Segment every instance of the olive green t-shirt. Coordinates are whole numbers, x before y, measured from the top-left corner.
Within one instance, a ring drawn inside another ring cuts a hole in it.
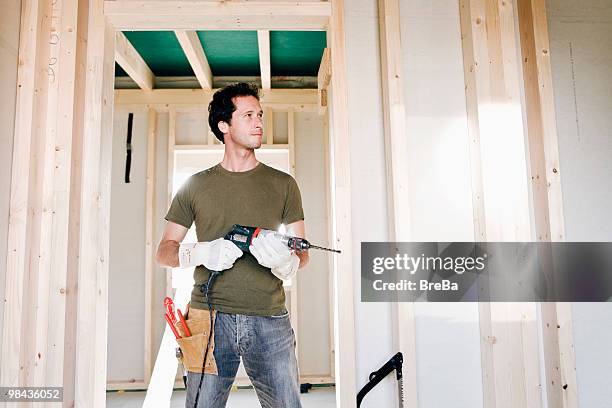
[[[223,168],[220,164],[191,176],[180,189],[174,198],[165,219],[188,228],[195,222],[198,242],[209,242],[226,235],[234,224],[259,227],[276,231],[282,223],[286,225],[304,219],[300,193],[296,181],[288,174],[259,163],[255,168],[244,172],[232,172]],[[274,315],[282,313],[285,308],[285,295],[281,281],[271,273],[270,269],[260,265],[251,254],[245,253],[234,263],[232,268],[224,271],[216,279],[209,293],[209,299],[214,309],[228,313],[255,315]],[[191,297],[191,306],[198,309],[208,309],[200,285],[206,284],[210,271],[201,265],[195,268],[194,277],[195,282]]]

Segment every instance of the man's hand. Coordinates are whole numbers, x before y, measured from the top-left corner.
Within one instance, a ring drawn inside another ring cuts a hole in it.
[[[180,244],[179,253],[179,263],[181,268],[200,265],[204,265],[208,269],[214,271],[221,271],[231,268],[236,260],[244,253],[231,241],[220,238],[210,242],[201,242],[184,244]]]
[[[280,279],[287,280],[292,278],[299,268],[300,260],[296,254],[292,251],[281,241],[272,234],[266,236],[253,239],[252,244],[249,248],[250,252],[256,258],[260,265],[270,268],[272,273]]]

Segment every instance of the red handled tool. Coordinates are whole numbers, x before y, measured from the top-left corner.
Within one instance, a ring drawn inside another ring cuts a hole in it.
[[[174,304],[172,299],[167,296],[164,300],[164,305],[166,309],[165,318],[177,339],[182,338],[176,329],[175,324],[177,323],[176,316],[174,310]]]
[[[179,315],[179,320],[184,330],[187,337],[190,337],[191,335],[190,331],[188,327],[185,319],[180,309],[177,309],[178,317]]]
[[[176,339],[180,339],[181,337],[171,320],[171,319],[166,313],[165,318],[171,329]]]

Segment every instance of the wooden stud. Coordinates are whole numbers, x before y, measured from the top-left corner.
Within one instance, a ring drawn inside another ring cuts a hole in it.
[[[151,91],[154,86],[154,75],[146,63],[122,32],[118,31],[115,34],[116,49],[115,52],[115,60],[136,83],[142,90]]]
[[[352,232],[350,156],[348,147],[351,143],[348,120],[347,70],[344,19],[344,0],[332,0],[332,11],[327,38],[330,51],[334,59],[331,80],[332,97],[330,103],[333,118],[330,137],[330,153],[332,158],[334,175],[333,196],[334,207],[333,222],[335,234],[334,246],[342,249],[342,254],[335,257],[334,282],[335,293],[334,310],[334,337],[337,407],[342,408],[355,406],[356,386],[355,322],[353,289],[354,275],[351,246]]]
[[[82,93],[82,89],[75,77],[82,72],[82,66],[77,63],[77,33],[75,29],[79,17],[76,0],[63,0],[52,7],[51,22],[52,38],[56,41],[50,41],[48,108],[47,115],[47,138],[44,161],[46,165],[43,183],[43,217],[45,234],[41,236],[41,252],[48,254],[50,259],[46,266],[47,271],[41,269],[40,274],[48,276],[48,281],[39,287],[38,303],[47,305],[41,321],[48,329],[46,338],[36,336],[39,343],[38,349],[45,358],[40,359],[38,364],[41,368],[45,384],[63,384],[74,357],[74,352],[70,345],[73,340],[70,335],[72,327],[69,319],[55,320],[54,316],[71,316],[68,300],[68,277],[71,231],[69,226],[72,179],[73,145],[75,138],[75,130],[80,127],[75,124],[80,117],[82,105],[77,102]],[[65,384],[66,401],[74,393],[70,388],[70,384]],[[47,291],[48,300],[43,299],[44,291]]]
[[[327,233],[327,241],[326,245],[330,246],[334,240],[332,220],[333,214],[332,196],[331,187],[332,181],[330,149],[329,112],[325,111],[323,118],[323,137],[325,178],[326,208],[326,219],[328,228]],[[333,308],[335,293],[333,276],[334,264],[334,259],[332,255],[327,254],[328,264],[328,287],[329,293],[328,300],[329,334],[330,376],[334,377],[335,373],[334,324],[334,312]]]
[[[2,336],[2,361],[0,371],[2,386],[34,385],[36,379],[33,372],[37,346],[37,313],[32,306],[38,296],[36,276],[40,240],[36,243],[31,237],[43,228],[40,218],[42,199],[42,190],[38,168],[43,160],[35,160],[35,155],[40,156],[45,144],[45,136],[48,83],[47,69],[49,60],[50,11],[48,1],[24,0],[22,4],[21,24],[19,46],[19,61],[17,95],[16,104],[8,234],[8,242],[4,316]],[[21,336],[26,332],[30,336]]]
[[[519,0],[518,5],[519,21],[526,108],[527,127],[528,131],[533,204],[537,241],[563,241],[565,237],[564,215],[560,175],[558,144],[549,44],[545,2],[541,0]],[[548,406],[574,408],[578,407],[578,385],[576,377],[572,329],[571,308],[568,304],[547,302],[541,304],[543,343]]]
[[[168,165],[167,169],[168,177],[168,188],[167,192],[168,198],[167,207],[169,208],[171,204],[173,196],[174,178],[174,164],[176,140],[176,129],[177,113],[175,108],[171,107],[169,111],[168,140]],[[167,268],[166,271],[166,291],[165,289],[166,296],[173,297],[172,282],[172,268]]]
[[[266,137],[266,145],[274,145],[274,111],[270,108],[264,108],[264,130]]]
[[[290,166],[290,171],[292,175],[295,175],[295,114],[293,110],[289,110],[287,114],[288,116],[288,140],[290,156],[289,158]]]
[[[145,318],[144,323],[144,376],[145,383],[149,383],[152,371],[153,345],[152,320],[153,298],[153,277],[155,274],[155,250],[154,246],[155,234],[154,219],[156,212],[156,205],[155,201],[156,191],[156,150],[157,128],[157,111],[150,109],[148,115],[147,161],[146,175],[145,220],[145,266],[144,271],[145,275],[144,296],[145,301],[144,314]]]
[[[182,0],[170,2],[162,0],[111,0],[104,3],[105,12],[113,25],[119,29],[148,30],[196,30],[205,27],[210,30],[255,30],[259,29],[274,30],[326,30],[331,11],[330,2],[255,1],[208,2],[204,1],[190,1]]]
[[[176,30],[175,34],[202,88],[208,90],[212,89],[212,73],[209,64],[198,35],[196,31],[192,31]]]
[[[107,333],[109,254],[111,153],[113,122],[114,30],[104,17],[102,0],[93,0],[89,5],[87,36],[84,121],[82,152],[82,185],[80,201],[80,238],[79,247],[75,384],[75,405],[99,408],[105,407],[107,362]]]
[[[271,89],[271,73],[270,50],[270,35],[269,30],[257,30],[258,37],[259,57],[261,79],[262,89],[267,90]]]
[[[292,279],[291,286],[291,316],[290,318],[293,329],[295,333],[296,343],[296,350],[299,350],[299,312],[298,308],[299,296],[299,282],[297,276]],[[290,173],[294,178],[296,177],[295,166],[295,118],[293,110],[288,110],[288,117],[287,131],[288,137],[289,159],[289,169]],[[269,147],[274,148],[274,144],[268,144]],[[299,359],[299,352],[296,352],[296,355]],[[267,133],[269,137],[272,133]]]

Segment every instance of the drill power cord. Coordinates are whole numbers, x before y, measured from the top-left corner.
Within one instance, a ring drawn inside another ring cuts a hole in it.
[[[213,309],[209,299],[209,291],[216,277],[220,275],[220,272],[216,271],[212,271],[209,276],[207,283],[200,285],[200,291],[205,293],[205,301],[208,306],[209,310],[210,320],[210,327],[209,334],[203,360],[201,375],[195,399],[194,408],[197,408],[198,403],[202,385],[205,373],[206,362],[210,346],[211,339],[214,335],[214,324],[216,321],[216,317],[213,322]]]

